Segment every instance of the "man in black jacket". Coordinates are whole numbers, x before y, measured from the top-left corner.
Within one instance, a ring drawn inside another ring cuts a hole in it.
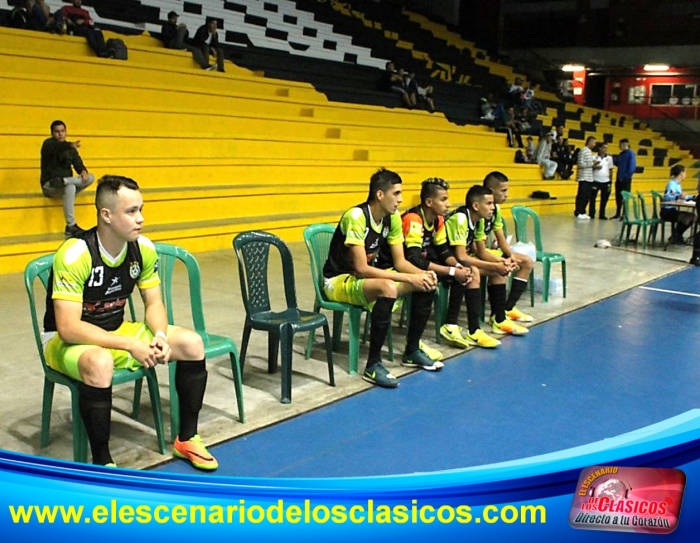
[[[84,231],[76,223],[74,212],[75,196],[94,182],[94,175],[89,173],[78,152],[80,141],[70,142],[66,140],[66,126],[63,121],[57,120],[51,124],[51,133],[52,137],[45,140],[41,149],[41,177],[40,182],[43,194],[51,199],[62,199],[66,224],[65,231],[65,237],[77,237]],[[73,176],[73,168],[77,172],[78,176]]]
[[[217,59],[216,69],[220,72],[224,72],[224,54],[223,50],[219,45],[217,29],[217,20],[212,18],[206,24],[199,27],[194,37],[193,42],[192,53],[195,61],[204,69],[209,70],[213,70],[215,66],[209,64],[209,59],[210,55],[215,55]]]
[[[178,24],[177,20],[179,16],[175,11],[170,11],[168,14],[168,21],[162,26],[161,33],[161,38],[166,48],[173,49],[182,50],[187,48],[185,43],[189,35],[188,29],[184,23]]]

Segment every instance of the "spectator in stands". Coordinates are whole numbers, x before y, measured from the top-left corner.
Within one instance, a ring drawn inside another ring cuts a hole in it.
[[[672,243],[683,243],[683,234],[693,223],[695,219],[695,214],[687,211],[680,211],[676,206],[668,205],[661,205],[660,218],[665,221],[673,222],[675,226],[669,241]],[[687,196],[683,191],[682,184],[686,176],[686,167],[680,164],[675,164],[670,171],[671,178],[666,186],[663,198],[665,202],[673,201],[686,198]]]
[[[516,141],[520,149],[524,147],[520,131],[517,124],[513,107],[510,107],[502,113],[504,114],[498,116],[495,123],[497,132],[505,132],[507,135],[509,146],[514,148]]]
[[[621,215],[622,211],[622,191],[626,191],[631,192],[631,187],[632,177],[636,169],[636,155],[630,148],[629,139],[621,139],[619,143],[621,151],[614,159],[614,165],[618,168],[617,171],[615,186],[616,206],[616,212],[612,219],[622,219]]]
[[[404,76],[404,80],[406,88],[415,105],[416,101],[426,103],[429,112],[433,113],[435,110],[433,98],[433,86],[421,87],[415,78],[415,71],[412,70]]]
[[[77,193],[88,187],[94,180],[94,176],[88,172],[78,152],[80,141],[70,142],[66,140],[66,126],[63,121],[57,120],[51,124],[51,137],[45,140],[41,149],[41,175],[40,182],[43,194],[51,199],[62,199],[66,224],[65,231],[66,238],[78,236],[84,231],[76,223],[74,212],[75,198]],[[73,177],[73,168],[78,175]]]
[[[188,49],[185,44],[189,34],[186,24],[177,22],[179,16],[177,12],[171,10],[168,14],[168,19],[161,29],[161,38],[166,48],[179,50]]]
[[[408,91],[405,86],[403,78],[395,69],[395,64],[390,61],[386,63],[385,70],[380,77],[377,83],[377,86],[380,91],[393,93],[399,95],[403,104],[410,109],[413,107]]]
[[[509,100],[513,106],[519,107],[523,105],[523,96],[525,91],[523,85],[523,79],[520,77],[516,77],[514,83],[510,87],[508,91]]]
[[[537,130],[534,125],[536,114],[534,114],[529,110],[525,107],[520,109],[520,113],[516,117],[516,123],[518,126],[520,133],[527,135],[536,134]]]
[[[45,0],[27,0],[25,4],[28,16],[28,20],[30,28],[36,30],[45,31],[52,30],[55,26],[55,20],[51,13],[48,5],[46,5]]]
[[[94,23],[89,12],[82,8],[82,0],[72,0],[72,6],[63,6],[60,10],[56,12],[56,23],[59,33],[67,33],[79,36],[85,37],[89,45],[98,57],[104,58],[113,57],[113,52],[108,52],[105,42],[104,37],[101,30],[95,28]]]
[[[526,159],[528,163],[536,163],[536,148],[534,144],[533,136],[528,136],[526,139]]]
[[[606,207],[612,188],[612,170],[614,165],[612,157],[607,154],[608,147],[606,143],[602,143],[599,148],[595,161],[599,167],[594,169],[593,174],[594,181],[592,185],[589,207],[589,216],[593,219],[596,215],[596,202],[598,191],[601,196],[600,202],[599,219],[603,220],[607,220],[606,213]]]
[[[562,180],[568,180],[571,176],[573,172],[573,166],[574,162],[572,158],[571,149],[568,143],[568,140],[559,135],[557,135],[555,144],[553,142],[551,157],[557,164],[557,172]]]
[[[540,139],[536,154],[536,161],[543,169],[543,180],[552,180],[556,171],[557,163],[551,159],[552,141],[552,137],[551,133],[547,133],[542,137]]]
[[[577,165],[577,175],[578,189],[576,198],[574,215],[580,220],[590,220],[590,216],[586,212],[591,196],[592,185],[594,181],[593,172],[600,166],[596,164],[591,150],[596,146],[596,138],[590,135],[586,140],[585,145],[579,154]]]
[[[496,109],[499,105],[495,102],[493,93],[489,92],[484,98],[483,95],[480,99],[479,109],[480,119],[483,121],[494,121],[495,117]]]
[[[218,24],[216,19],[210,18],[207,23],[199,27],[193,39],[193,45],[191,50],[195,61],[199,64],[202,69],[211,70],[215,68],[220,72],[224,72],[224,51],[219,45],[218,33],[217,30]],[[210,55],[216,56],[217,62],[215,66],[209,63]]]

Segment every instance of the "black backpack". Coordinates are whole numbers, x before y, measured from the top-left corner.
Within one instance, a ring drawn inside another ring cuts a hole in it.
[[[30,26],[27,12],[24,7],[15,7],[12,11],[10,17],[10,23],[11,27],[19,29],[30,29]]]
[[[106,45],[107,52],[115,59],[120,60],[128,60],[128,50],[124,42],[120,39],[111,38],[107,40]]]

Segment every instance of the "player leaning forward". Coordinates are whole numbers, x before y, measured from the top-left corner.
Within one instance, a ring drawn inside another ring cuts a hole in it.
[[[105,176],[99,182],[96,192],[97,226],[63,243],[55,255],[48,293],[44,329],[50,338],[45,347],[47,363],[54,369],[79,381],[79,409],[86,429],[94,464],[114,465],[109,447],[112,399],[112,378],[115,369],[149,368],[177,359],[175,386],[179,396],[180,412],[180,430],[174,444],[173,455],[187,459],[198,469],[214,470],[219,466],[205,447],[196,429],[206,386],[207,376],[202,339],[196,332],[168,324],[160,290],[155,247],[151,241],[141,235],[143,200],[137,183],[131,179],[118,176]],[[145,305],[145,323],[124,322],[124,309],[134,286],[138,286]]]

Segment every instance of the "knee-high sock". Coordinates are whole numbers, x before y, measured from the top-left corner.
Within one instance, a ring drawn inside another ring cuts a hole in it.
[[[450,290],[446,320],[446,324],[458,324],[458,319],[461,308],[462,301],[464,298],[465,286],[456,281],[451,281]]]
[[[491,308],[491,311],[497,322],[502,322],[505,318],[506,284],[498,284],[494,285],[490,284],[487,286]]]
[[[109,449],[109,444],[111,423],[112,391],[111,385],[107,388],[96,388],[81,382],[79,389],[79,410],[86,429],[87,436],[90,444],[94,464],[104,465],[113,462]]]
[[[379,297],[375,302],[371,315],[371,319],[369,349],[367,367],[370,367],[381,360],[381,350],[386,338],[391,322],[392,308],[396,298]]]
[[[406,353],[410,354],[419,349],[419,342],[427,324],[431,311],[434,292],[412,292],[410,321],[407,332],[406,343]]]
[[[201,409],[207,380],[207,373],[205,360],[198,361],[178,361],[176,366],[175,383],[179,398],[180,416],[180,426],[179,437],[180,441],[187,441],[197,433],[198,415]]]
[[[528,283],[527,279],[517,277],[513,277],[511,288],[505,307],[508,311],[513,309],[513,308],[517,303],[526,288]]]
[[[468,330],[470,335],[476,332],[480,327],[481,301],[481,295],[480,288],[471,288],[465,290],[465,300],[467,315]]]

